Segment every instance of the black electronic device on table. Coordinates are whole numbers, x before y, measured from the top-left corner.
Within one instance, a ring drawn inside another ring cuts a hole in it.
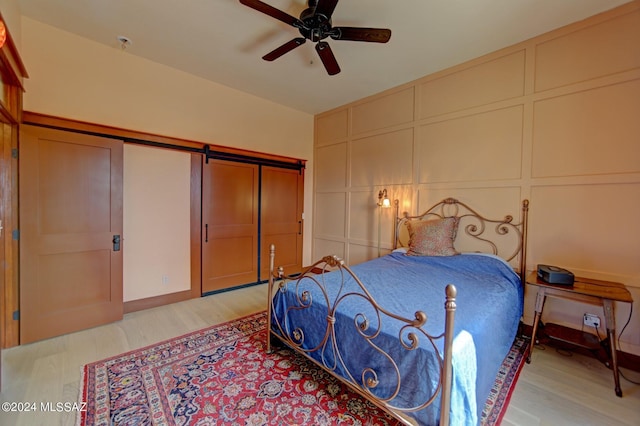
[[[539,264],[537,271],[537,276],[542,280],[546,282],[551,284],[568,285],[574,285],[574,274],[567,270],[556,266]]]

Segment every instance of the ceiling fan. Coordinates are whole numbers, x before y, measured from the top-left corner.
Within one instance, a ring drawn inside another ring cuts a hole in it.
[[[299,19],[293,16],[259,0],[240,0],[240,3],[281,21],[298,29],[302,37],[298,37],[284,44],[265,55],[263,59],[267,61],[272,61],[289,52],[309,40],[316,43],[315,47],[325,68],[329,75],[334,75],[340,73],[340,68],[329,45],[324,39],[329,37],[335,40],[342,40],[383,43],[388,42],[392,32],[388,29],[357,27],[332,27],[332,15],[339,0],[308,0],[308,8],[303,10]]]

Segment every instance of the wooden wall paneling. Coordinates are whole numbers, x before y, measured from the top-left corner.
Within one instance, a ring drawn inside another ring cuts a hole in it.
[[[534,118],[532,164],[532,177],[547,177],[640,172],[640,144],[638,140],[640,133],[640,79],[540,100],[534,103]],[[610,142],[615,140],[615,149],[610,149]]]
[[[335,254],[344,258],[346,251],[343,241],[337,243],[334,239],[344,240],[347,226],[346,209],[346,189],[349,177],[349,164],[348,139],[350,132],[351,113],[350,109],[343,108],[324,113],[315,117],[314,162],[313,228],[311,261],[315,262],[317,258],[329,254]],[[334,228],[329,235],[323,235],[322,229],[332,229],[336,223],[340,231]]]
[[[370,191],[355,191],[351,193],[349,209],[351,213],[349,217],[349,240],[356,243],[363,244],[368,244],[375,247],[377,246],[377,233],[378,219],[377,192],[375,195]],[[392,209],[384,209],[386,211]]]
[[[386,184],[411,184],[413,179],[412,167],[413,139],[414,141],[413,128],[409,128],[353,140],[350,145],[351,151],[350,174],[351,178],[350,187],[356,187]]]
[[[518,97],[524,95],[524,84],[525,50],[518,50],[506,55],[491,59],[435,79],[429,79],[419,84],[418,88],[420,95],[420,118],[427,118]]]
[[[512,107],[470,115],[449,120],[427,124],[420,127],[416,151],[419,159],[419,183],[456,182],[507,179],[517,179],[521,177],[521,163],[523,131],[523,106],[517,105]]]
[[[316,134],[315,143],[316,146],[321,146],[337,142],[343,140],[347,137],[349,131],[348,126],[348,109],[342,109],[316,117],[315,124],[315,130]]]
[[[384,96],[371,99],[353,106],[352,111],[352,117],[351,134],[359,134],[365,132],[386,128],[411,122],[414,118],[414,87],[410,87],[403,90],[390,93]]]
[[[314,183],[316,190],[322,191],[327,190],[344,189],[347,185],[347,143],[341,143],[332,145],[319,147],[315,149],[315,170],[316,170]]]
[[[530,234],[530,251],[542,263],[559,264],[582,275],[606,272],[607,276],[594,277],[616,281],[621,280],[630,284],[640,285],[638,258],[640,250],[640,223],[637,219],[637,207],[640,202],[640,182],[632,183],[612,183],[594,184],[561,184],[545,185],[541,183],[532,187],[532,197],[535,201],[536,209],[531,208],[530,219],[530,228],[537,231]],[[558,235],[562,235],[561,243],[557,245]],[[635,283],[628,280],[634,279]]]
[[[349,255],[349,262],[352,266],[369,260],[378,256],[377,247],[372,247],[368,245],[362,245],[355,243],[350,243],[348,247]],[[390,250],[388,249],[381,249],[381,255],[389,254]]]
[[[571,84],[585,81],[633,69],[640,68],[640,49],[638,49],[638,40],[640,40],[640,10],[635,10],[598,23],[581,27],[567,34],[563,33],[557,37],[542,42],[536,45],[536,56],[535,91],[539,92]]]
[[[328,192],[326,193],[316,193],[314,219],[314,236],[321,238],[336,238],[341,239],[345,238],[347,226],[345,216],[347,204],[346,194],[343,192]]]
[[[629,214],[640,209],[638,185],[640,173],[640,110],[638,85],[640,81],[640,1],[633,1],[611,10],[361,100],[317,116],[317,135],[330,132],[321,128],[332,114],[340,114],[349,132],[338,141],[348,147],[343,157],[332,157],[333,163],[347,163],[347,186],[340,187],[337,179],[331,181],[329,155],[316,164],[315,174],[331,184],[315,186],[314,258],[330,249],[344,250],[348,264],[377,256],[375,224],[367,201],[383,188],[400,200],[400,211],[419,212],[447,196],[458,197],[488,216],[504,215],[506,211],[520,218],[521,198],[530,198],[532,219],[527,263],[531,269],[541,262],[564,264],[586,276],[624,282],[633,292],[640,288],[637,257],[640,231]],[[402,124],[392,105],[407,94],[414,88],[415,119]],[[622,343],[640,354],[639,329],[636,317]],[[387,135],[412,129],[413,152],[406,152],[398,139]],[[398,185],[407,168],[413,180]],[[529,311],[535,301],[528,297],[525,303]],[[582,313],[573,312],[578,328]],[[398,162],[402,151],[408,158]],[[348,201],[344,212],[342,200]]]
[[[323,257],[329,255],[335,255],[343,259],[346,259],[346,246],[344,241],[337,241],[329,239],[319,238],[314,238],[313,244],[314,262],[318,261]]]

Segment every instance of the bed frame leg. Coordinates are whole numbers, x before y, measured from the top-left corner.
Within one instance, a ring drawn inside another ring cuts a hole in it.
[[[448,426],[450,421],[451,388],[452,382],[452,349],[454,330],[454,320],[456,308],[456,302],[457,290],[454,285],[449,284],[446,288],[446,294],[445,309],[446,313],[445,324],[444,351],[444,368],[442,374],[442,389],[440,413],[440,426]]]
[[[272,305],[274,277],[274,269],[275,249],[275,245],[271,243],[269,251],[269,276],[268,285],[267,308],[267,332],[266,353],[272,353],[271,344],[271,335]]]

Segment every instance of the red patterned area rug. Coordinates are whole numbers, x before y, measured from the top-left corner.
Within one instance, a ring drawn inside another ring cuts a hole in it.
[[[499,370],[494,384],[481,414],[480,423],[483,426],[489,426],[498,425],[501,423],[508,406],[512,394],[515,388],[518,377],[524,365],[525,355],[529,342],[517,336],[508,354],[505,358]]]
[[[301,356],[295,355],[286,349],[279,348],[271,354],[265,354],[266,330],[266,313],[262,312],[84,366],[80,400],[87,403],[87,411],[79,413],[78,425],[91,425],[328,425],[396,425],[396,421]],[[522,364],[522,348],[512,352],[505,360],[511,366],[504,367],[496,382],[492,398],[487,403],[482,418],[485,425],[498,424],[505,409]]]

